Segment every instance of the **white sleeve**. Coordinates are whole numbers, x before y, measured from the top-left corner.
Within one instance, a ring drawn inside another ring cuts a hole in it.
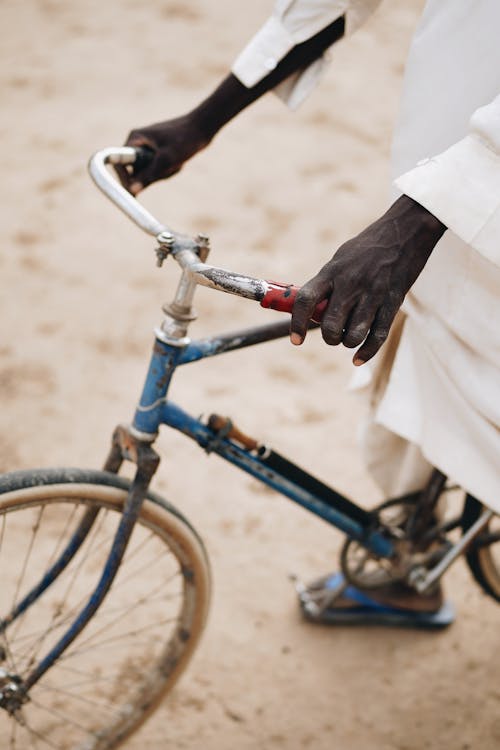
[[[493,102],[475,111],[470,120],[470,134],[442,153],[419,163],[416,167],[397,179],[395,184],[401,191],[421,204],[463,240],[493,263],[500,266],[500,95]]]
[[[292,48],[310,38],[342,16],[346,17],[346,34],[350,34],[357,29],[374,10],[382,0],[277,0],[272,15],[250,41],[237,58],[232,67],[232,72],[246,87],[251,88],[271,72]],[[305,69],[291,76],[278,86],[275,91],[292,109],[296,108],[314,87],[326,62],[323,56]]]

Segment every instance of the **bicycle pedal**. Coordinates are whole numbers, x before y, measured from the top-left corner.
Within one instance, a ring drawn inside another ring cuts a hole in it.
[[[339,585],[334,588],[317,588],[308,586],[295,575],[290,573],[289,578],[294,585],[299,601],[301,607],[311,619],[316,619],[320,618],[322,614],[344,591],[347,586],[347,582],[343,580]]]
[[[292,582],[296,592],[299,596],[303,593],[307,592],[307,588],[303,581],[295,574],[291,573],[288,575],[288,579]]]
[[[292,583],[294,587],[299,600],[300,607],[308,616],[313,618],[318,616],[320,612],[319,608],[312,596],[305,583],[294,574],[289,574],[289,579]]]

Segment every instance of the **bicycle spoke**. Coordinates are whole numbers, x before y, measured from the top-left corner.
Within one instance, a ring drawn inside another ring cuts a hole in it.
[[[98,632],[109,629],[113,624],[122,620],[125,614],[128,614],[143,605],[148,607],[153,603],[171,602],[176,599],[182,599],[182,592],[176,592],[175,594],[167,595],[163,594],[158,597],[143,597],[129,606],[116,607],[111,610],[102,611],[92,618],[92,623],[94,624],[110,614],[114,614],[119,613],[117,617],[111,622],[106,623]],[[26,650],[16,655],[16,659],[20,665],[27,665],[22,667],[23,671],[32,666],[31,661],[25,662],[31,653],[31,645]],[[81,607],[77,607],[61,621],[53,625],[50,632],[52,632],[61,627],[74,618]],[[46,629],[18,637],[17,646],[21,640],[29,638],[38,637],[41,633],[45,638],[49,633]],[[161,583],[153,593],[164,588],[171,580],[180,575],[180,571],[178,571],[166,581]],[[95,632],[89,637],[94,638],[99,633]],[[79,642],[78,646],[83,645]],[[84,642],[87,643],[89,639]]]
[[[159,596],[143,596],[135,603],[138,605],[173,601],[173,600],[182,596],[182,593],[179,591],[172,594],[167,594],[163,593]],[[20,647],[23,642],[38,638],[47,631],[45,627],[25,634],[20,634],[12,644],[12,647]],[[125,612],[128,605],[121,605],[99,610],[92,620],[94,622],[99,619],[118,612]],[[54,629],[65,625],[73,618],[82,607],[86,599],[82,598],[78,605],[73,608],[69,614],[55,624]],[[159,590],[163,591],[166,586],[182,574],[177,570],[173,575],[161,583],[152,593],[155,594]],[[23,655],[27,655],[25,651]]]
[[[11,671],[17,672],[16,660],[14,658],[11,647],[10,648],[9,642],[5,633],[3,633],[2,636],[3,646],[8,666]]]
[[[370,556],[370,553],[367,551],[362,549],[361,551],[361,555],[357,556],[360,558],[359,561],[354,570],[355,573],[359,573],[362,570]]]
[[[11,724],[10,746],[13,750],[15,750],[16,746],[16,741],[17,723],[15,719],[12,719]]]
[[[17,672],[16,661],[14,658],[10,645],[5,632],[1,634],[2,638],[3,648],[8,666],[11,671]]]
[[[90,684],[103,683],[113,683],[121,676],[121,668],[112,673],[108,670],[106,670],[106,675],[104,676],[89,672],[85,672],[63,663],[60,660],[55,663],[51,669],[51,673],[55,678],[56,670],[61,670],[65,672],[78,675],[86,678],[65,686],[67,690],[68,690]],[[39,684],[38,687],[43,686]]]
[[[162,552],[162,554],[154,559],[152,563],[149,561],[123,579],[121,575],[121,569],[119,579],[113,584],[113,593],[114,593],[133,578],[147,570],[151,570],[153,566],[163,559],[167,554],[166,552]],[[60,624],[65,624],[79,613],[78,612],[82,609],[88,598],[88,595],[83,595],[80,599],[77,604],[73,606],[70,612],[60,622]],[[172,575],[164,581],[163,586],[167,585],[176,577],[181,573],[177,569]],[[109,611],[102,608],[101,607],[93,618],[94,621],[101,617]],[[126,560],[122,565],[122,569],[126,564]]]
[[[58,539],[52,553],[47,562],[43,567],[43,570],[49,570],[53,564],[70,527],[73,527],[73,522],[74,518],[82,504],[81,502],[77,502],[74,506]],[[19,631],[23,621],[27,616],[29,609],[29,607],[17,617],[13,632],[10,638],[12,643],[16,642],[16,637]]]
[[[38,517],[31,531],[31,536],[22,565],[21,570],[14,593],[11,608],[11,612],[15,609],[22,584],[28,568],[28,564],[33,548],[43,514],[45,509],[45,505],[41,505],[38,513]],[[4,630],[3,634],[3,638],[5,646],[6,654],[9,655],[12,663],[12,668],[17,672],[16,660],[15,660],[7,638],[7,635]],[[20,628],[18,623],[16,631]],[[2,530],[5,531],[5,525]],[[5,520],[5,515],[3,517]]]
[[[26,663],[25,669],[30,668],[34,662],[46,637],[51,633],[72,621],[77,615],[88,599],[88,594],[84,594],[79,601],[60,621],[53,620],[50,625],[42,630],[19,636],[15,643],[19,645],[20,641],[39,636],[39,645],[29,646],[17,659],[21,665]],[[135,609],[143,604],[150,605],[152,601],[161,601],[162,597],[153,600],[149,595],[141,598],[128,607],[125,605],[119,608],[115,606],[113,610],[101,608],[92,619],[93,623],[117,612],[122,613],[115,621],[120,619],[125,614]],[[152,595],[168,586],[174,580],[181,575],[181,570],[176,570],[153,590]],[[146,569],[151,570],[152,566],[166,556],[162,554],[151,563],[149,562],[134,571],[127,579],[128,580],[141,573]],[[170,601],[181,596],[180,592],[169,596],[163,596],[164,601]],[[124,582],[120,579],[118,586],[114,586],[114,592]],[[114,622],[112,622],[103,627],[110,627]]]
[[[47,633],[47,635],[58,627],[65,624],[75,615],[79,608],[81,608],[87,597],[83,596],[78,605],[71,610],[69,614],[66,614],[62,620],[55,622],[55,618],[59,615],[63,607],[60,605],[53,616],[51,624],[47,625],[43,629],[27,635],[22,635],[17,638],[17,642],[24,640],[30,637],[34,637],[38,634],[42,635]],[[108,538],[107,536],[93,551],[93,555],[107,542],[113,540],[113,535],[110,534]],[[66,596],[67,597],[69,591],[72,587],[71,584],[67,587]],[[78,570],[74,571],[71,569],[65,572],[73,573],[77,574]],[[85,561],[85,560],[78,563],[80,569]]]
[[[17,672],[16,660],[14,657],[7,634],[3,629],[0,634],[1,638],[1,642],[9,670]]]
[[[172,577],[160,583],[158,587],[152,591],[150,595],[144,595],[134,603],[134,609],[142,605],[149,605],[153,603],[166,603],[182,597],[182,593],[179,591],[172,594],[163,594],[163,588],[182,574],[178,570]],[[123,606],[104,609],[98,612],[93,618],[93,622],[109,615],[119,612],[123,614],[126,612],[126,607],[122,605]],[[159,596],[154,596],[158,591],[162,592]]]
[[[122,575],[122,571],[126,566],[130,559],[143,550],[143,542],[141,542],[129,557],[124,559],[120,567],[120,576],[118,580],[113,583],[113,591],[114,593],[133,578],[146,570],[150,570],[155,564],[168,554],[168,550],[162,552],[160,556],[156,556],[152,563],[148,561],[130,574],[124,579]],[[78,602],[60,622],[60,624],[64,624],[76,616],[78,612],[82,609],[87,600],[87,595],[83,595]],[[95,620],[101,615],[102,609],[92,618]],[[106,539],[110,541],[115,537],[111,535]],[[143,541],[148,542],[152,535]],[[165,584],[171,580],[168,578]],[[175,576],[180,572],[176,571]],[[102,546],[102,543],[96,550]]]
[[[77,566],[75,565],[71,575],[64,594],[62,600],[54,611],[50,622],[44,633],[34,645],[25,669],[29,669],[36,661],[47,636],[59,626],[56,623],[57,618],[63,610],[69,595],[76,583],[78,577],[92,550],[94,544],[107,516],[108,512],[107,508],[91,533],[92,537],[89,541],[87,549],[82,559]]]
[[[52,554],[47,563],[46,567],[47,569],[51,567],[61,549],[64,540],[70,527],[73,529],[77,527],[76,523],[73,525],[74,518],[82,506],[82,502],[76,502],[71,512],[57,541]]]
[[[82,702],[99,710],[106,711],[117,718],[121,718],[123,713],[116,711],[116,707],[111,704],[103,702],[98,702],[84,696],[73,693],[68,688],[64,689],[54,687],[54,686],[44,684],[37,686],[37,690],[43,690],[67,696],[70,700],[74,700]]]
[[[113,625],[122,620],[125,616],[129,614],[142,604],[151,602],[149,598],[142,598],[133,603],[127,608],[123,608],[115,618],[110,622],[104,623],[98,630],[93,632],[87,639],[79,643],[79,647],[87,644],[104,631],[109,630]],[[161,590],[163,583],[156,589]],[[101,618],[106,614],[109,612],[102,613]]]
[[[133,549],[131,548],[126,550],[122,563],[122,565],[126,565],[144,549],[151,540],[155,538],[154,532],[149,532],[148,536],[139,542]]]
[[[1,642],[7,664],[10,670],[17,672],[17,670],[15,662],[10,645],[6,632],[2,629],[0,633]],[[2,538],[5,527],[5,524],[3,522],[2,527]],[[5,515],[2,516],[2,521],[5,521]],[[0,550],[1,548],[1,537],[0,539]],[[1,622],[1,616],[0,619]]]
[[[38,517],[34,526],[33,526],[29,544],[23,563],[20,576],[17,583],[11,608],[11,610],[14,610],[16,606],[20,589],[27,569],[28,564],[33,548],[35,540],[40,524],[46,506],[42,505],[39,511]]]
[[[141,566],[133,571],[123,578],[121,577],[114,589],[115,590],[122,587],[130,582],[134,578],[142,574],[145,570],[149,570],[155,565],[162,561],[165,557],[169,556],[167,552],[165,552],[160,555],[162,556],[157,556],[152,563],[148,561]],[[127,564],[125,561],[125,565]]]
[[[38,701],[37,699],[31,698],[31,703],[38,708],[63,721],[69,724],[87,735],[93,735],[96,733],[94,731],[87,728],[75,720],[68,717],[53,708],[49,708],[43,704]]]
[[[72,564],[68,570],[69,579],[63,599],[58,608],[55,612],[52,621],[53,623],[58,614],[63,610],[70,592],[72,591],[76,584],[76,582],[84,566],[87,562],[91,554],[97,550],[92,549],[102,528],[108,513],[107,508],[101,517],[101,518],[91,531],[87,547],[81,559],[72,561]]]
[[[169,686],[173,670],[183,668],[200,633],[201,616],[208,595],[204,551],[184,525],[160,501],[157,515],[151,520],[147,513],[140,517],[106,598],[79,636],[31,689],[27,701],[13,717],[0,708],[0,749],[13,750],[75,750],[121,740],[122,733],[132,732],[145,717],[147,710]],[[24,677],[26,665],[36,664],[40,657],[49,654],[89,600],[100,580],[120,521],[125,495],[123,481],[110,476],[103,483],[99,473],[49,469],[43,483],[47,482],[47,492],[40,492],[39,475],[29,472],[19,475],[19,494],[10,499],[10,485],[0,508],[0,611],[9,623],[0,634],[0,667]],[[182,571],[194,569],[203,573],[188,586]],[[96,519],[92,526],[82,527],[82,509]],[[191,636],[188,649],[178,637],[181,629]],[[19,615],[9,622],[10,602]],[[179,661],[168,660],[174,649]],[[110,495],[109,485],[118,491]],[[79,547],[72,541],[83,539]],[[75,537],[81,527],[82,537]]]
[[[73,651],[65,652],[60,658],[60,660],[65,660],[89,651],[106,646],[110,643],[132,636],[135,638],[137,634],[155,627],[158,627],[167,624],[171,624],[179,621],[179,617],[173,617],[153,623],[147,625],[137,629],[132,630],[122,634],[111,637],[97,643],[92,643],[89,648],[84,649],[80,646],[84,644],[79,644],[78,648]],[[89,643],[91,639],[90,639],[85,643]]]
[[[66,686],[66,690],[71,691],[76,688],[79,688],[90,684],[94,685],[104,683],[114,683],[120,675],[122,671],[117,671],[110,676],[108,671],[105,676],[88,674],[85,680],[81,680],[70,684]],[[57,668],[65,668],[65,666],[58,663],[53,666],[54,673]]]
[[[3,546],[3,542],[5,533],[6,519],[7,518],[6,513],[2,513],[2,519],[0,527],[0,557],[1,555]]]
[[[39,738],[36,734],[31,732],[30,728],[27,728],[25,724],[21,724],[22,727],[26,729],[29,733],[30,747],[35,749],[36,750],[39,748],[39,744],[38,740]],[[13,722],[13,726],[17,728],[17,723],[14,719]],[[14,745],[15,748],[18,745]]]
[[[32,740],[34,739],[36,743],[38,739],[47,746],[55,750],[65,750],[64,746],[59,744],[56,745],[53,741],[42,735],[28,724],[24,721],[23,726],[30,735]],[[35,750],[38,746],[38,744],[35,744]]]

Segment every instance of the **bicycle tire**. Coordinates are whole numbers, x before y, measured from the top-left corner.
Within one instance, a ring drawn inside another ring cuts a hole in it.
[[[118,574],[103,604],[72,645],[29,692],[29,699],[15,717],[0,708],[0,737],[10,738],[11,748],[50,747],[60,750],[111,750],[118,747],[137,730],[175,683],[191,657],[204,627],[210,601],[210,572],[204,545],[188,521],[159,495],[148,492]],[[98,519],[72,561],[45,592],[0,635],[0,668],[22,678],[59,638],[85,603],[100,576],[129,486],[128,480],[106,472],[63,468],[13,472],[0,477],[0,617],[5,618],[15,603],[31,590],[64,547],[86,509],[99,507]]]
[[[472,544],[466,552],[465,559],[474,579],[490,597],[500,602],[500,540],[488,545],[482,545],[480,538],[477,542]],[[467,495],[465,500],[462,521],[462,528],[465,533],[479,517],[484,509],[483,505],[471,495]],[[499,530],[498,518],[494,517],[488,526],[487,531],[492,529],[492,523],[495,524],[495,531]]]

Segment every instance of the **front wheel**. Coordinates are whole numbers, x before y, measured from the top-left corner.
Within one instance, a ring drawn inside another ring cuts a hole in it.
[[[500,520],[499,516],[494,516],[486,527],[472,543],[466,554],[466,560],[474,578],[487,594],[500,602]],[[462,524],[464,532],[478,519],[484,509],[483,505],[472,496],[467,495],[463,511]]]
[[[207,558],[202,542],[187,521],[157,494],[148,493],[117,575],[104,602],[82,632],[43,677],[30,689],[27,701],[15,712],[0,708],[0,735],[10,748],[48,747],[58,750],[109,750],[116,748],[138,728],[173,685],[192,655],[203,629],[210,600],[210,578]],[[119,521],[130,482],[110,473],[72,469],[54,469],[15,472],[0,477],[0,694],[17,680],[21,683],[39,661],[63,635],[87,601],[99,579]],[[36,589],[46,571],[54,565],[89,508],[98,511],[94,525],[68,565],[34,601],[5,628],[5,620],[28,593]]]

